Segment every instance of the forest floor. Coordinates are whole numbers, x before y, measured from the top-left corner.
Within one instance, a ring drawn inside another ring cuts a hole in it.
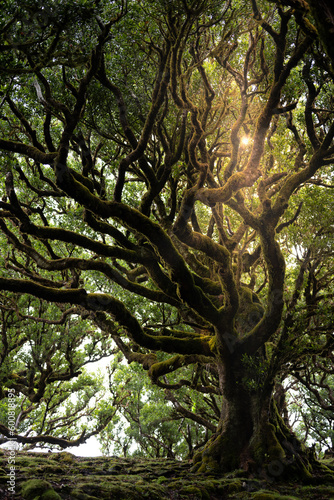
[[[334,482],[330,482],[324,477],[316,477],[309,485],[297,480],[293,482],[283,482],[278,479],[266,481],[248,477],[243,470],[222,476],[191,473],[191,463],[182,462],[166,459],[151,459],[107,457],[77,457],[67,452],[53,453],[17,452],[15,456],[15,470],[10,462],[13,457],[8,450],[0,450],[0,499],[49,500],[102,500],[106,499],[125,500],[162,500],[166,499],[173,500],[223,500],[228,499],[263,500],[334,500]],[[334,470],[334,459],[328,459],[325,464]],[[15,483],[15,493],[7,489]]]

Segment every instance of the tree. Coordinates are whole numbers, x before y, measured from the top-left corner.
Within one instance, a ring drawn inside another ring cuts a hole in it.
[[[1,30],[1,147],[4,157],[5,195],[0,204],[1,230],[7,246],[0,289],[10,294],[29,295],[60,308],[74,307],[72,314],[94,323],[105,339],[112,339],[128,361],[141,364],[155,384],[169,392],[188,387],[204,394],[219,394],[223,400],[217,429],[194,460],[196,470],[227,471],[238,468],[275,475],[301,473],[307,478],[316,464],[282,419],[284,403],[279,397],[282,379],[310,353],[323,357],[333,350],[332,324],[322,304],[332,285],[322,274],[315,276],[316,261],[311,245],[301,243],[302,258],[291,260],[291,229],[303,214],[303,205],[295,201],[300,194],[306,207],[309,200],[304,191],[311,182],[328,188],[332,177],[334,124],[332,95],[333,81],[329,61],[308,12],[301,17],[298,9],[253,0],[248,6],[234,0],[226,2],[193,0],[169,2],[82,2],[74,3],[7,3]],[[315,221],[311,233],[320,238],[324,228]],[[322,269],[331,272],[331,258],[327,254]],[[181,376],[189,366],[188,379]],[[311,287],[313,276],[319,287]],[[305,301],[306,315],[300,310]],[[11,389],[10,376],[5,385]]]
[[[164,391],[160,388],[151,384],[143,369],[140,365],[128,365],[122,362],[122,355],[117,355],[111,365],[109,372],[109,388],[111,393],[115,395],[127,394],[120,410],[101,433],[99,439],[102,451],[105,455],[140,456],[156,458],[191,459],[195,451],[203,446],[215,430],[220,414],[220,397],[212,394],[203,397],[195,390],[189,388],[185,389],[180,389],[176,395],[170,390]],[[191,369],[189,366],[183,376],[189,378]]]
[[[309,185],[304,187],[296,196],[297,200],[306,195],[308,202],[298,220],[290,230],[290,235],[296,249],[303,258],[304,275],[303,296],[297,307],[295,314],[295,325],[301,331],[308,331],[304,338],[308,344],[304,356],[296,357],[289,369],[287,376],[288,383],[291,388],[289,392],[291,423],[295,420],[294,427],[303,441],[309,444],[313,442],[320,453],[332,447],[333,396],[332,392],[333,376],[333,351],[325,348],[323,353],[317,351],[317,346],[326,346],[325,338],[320,336],[322,332],[333,332],[332,328],[333,296],[333,224],[332,216],[333,199],[332,190],[324,189],[317,180],[313,180]]]
[[[333,382],[332,377],[325,377],[323,371],[319,377],[306,373],[312,379],[307,381],[307,385],[303,382],[300,387],[293,385],[293,393],[290,404],[295,417],[294,426],[298,435],[303,442],[316,447],[319,453],[328,452],[333,453]]]
[[[0,375],[2,404],[0,408],[0,431],[4,434],[0,442],[7,443],[10,433],[6,425],[8,421],[8,404],[11,400],[15,415],[15,428],[20,430],[19,442],[28,447],[51,447],[57,445],[61,447],[76,446],[84,442],[90,437],[100,433],[113,417],[122,403],[122,395],[116,394],[111,398],[103,385],[103,376],[86,372],[86,367],[113,352],[110,340],[103,338],[102,332],[95,332],[87,320],[84,328],[74,308],[64,310],[61,316],[53,319],[57,312],[54,306],[28,296],[15,297],[11,300],[3,294],[0,298],[0,308],[2,331],[0,346],[1,371]],[[10,388],[12,399],[8,401],[8,393],[5,387]]]

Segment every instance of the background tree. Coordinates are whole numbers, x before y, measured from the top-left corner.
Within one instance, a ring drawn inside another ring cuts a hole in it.
[[[311,444],[315,442],[318,451],[332,448],[332,419],[333,401],[332,392],[333,362],[333,353],[331,349],[326,349],[326,336],[332,335],[333,291],[333,185],[329,183],[329,177],[324,185],[319,179],[313,179],[308,185],[303,187],[295,196],[296,202],[304,200],[303,210],[299,218],[289,229],[291,246],[294,254],[301,263],[304,273],[302,292],[299,297],[295,314],[295,327],[301,331],[308,331],[303,340],[307,343],[305,354],[296,359],[291,365],[287,367],[290,373],[286,379],[291,387],[289,394],[290,419],[291,423],[296,422],[294,426],[304,442]]]
[[[2,36],[0,68],[3,76],[0,126],[6,194],[0,204],[0,229],[7,242],[0,288],[7,293],[29,295],[57,306],[61,317],[65,306],[75,308],[74,316],[93,323],[104,339],[112,339],[128,361],[141,364],[155,384],[169,392],[184,388],[222,397],[220,416],[215,432],[194,459],[196,470],[224,471],[243,467],[251,472],[304,474],[308,478],[315,463],[284,422],[284,400],[279,397],[283,379],[310,355],[325,357],[332,353],[331,303],[324,308],[326,293],[331,294],[331,257],[319,265],[314,247],[303,243],[301,257],[291,258],[290,228],[303,212],[303,206],[293,201],[311,181],[329,189],[333,159],[332,72],[308,12],[301,24],[298,9],[261,2],[242,5],[237,1],[225,2],[192,0],[179,2],[87,2],[42,4],[37,1],[7,5],[0,31]],[[325,228],[316,221],[312,230],[318,239]],[[6,378],[7,390],[14,383]]]
[[[111,342],[105,339],[102,334],[89,328],[88,322],[84,326],[73,308],[64,310],[60,317],[52,319],[57,313],[53,305],[24,295],[9,298],[2,294],[0,307],[1,315],[1,337],[0,346],[2,398],[6,404],[6,386],[15,391],[15,407],[16,417],[15,428],[20,430],[20,442],[27,447],[34,447],[38,444],[48,447],[57,445],[62,447],[77,446],[98,433],[107,425],[122,403],[119,393],[112,399],[103,386],[105,377],[87,372],[84,368],[112,353]],[[7,442],[9,435],[7,426],[8,404],[1,405],[0,430],[3,434],[1,442]]]
[[[319,375],[312,373],[310,382],[308,380],[306,386],[304,382],[299,388],[292,387],[289,404],[293,418],[291,422],[298,436],[303,442],[313,446],[319,451],[332,455],[333,453],[333,403],[332,399],[333,384],[332,377],[324,376],[324,371]]]
[[[126,393],[121,409],[104,429],[99,438],[103,453],[107,455],[142,456],[157,458],[165,457],[177,459],[191,459],[195,451],[204,445],[215,430],[220,414],[220,395],[202,396],[193,389],[180,389],[176,395],[170,390],[164,391],[151,383],[140,365],[128,365],[120,362],[123,356],[116,356],[111,366],[109,380],[111,393]],[[189,376],[190,367],[184,370],[184,377]]]

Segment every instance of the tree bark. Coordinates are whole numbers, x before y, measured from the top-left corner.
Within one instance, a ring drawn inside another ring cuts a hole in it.
[[[268,384],[253,389],[247,388],[247,373],[240,360],[236,360],[227,367],[220,366],[221,389],[224,396],[221,415],[217,431],[208,442],[204,449],[194,456],[194,470],[198,472],[223,473],[239,469],[244,469],[251,475],[260,476],[268,480],[285,479],[295,477],[302,478],[307,481],[311,479],[313,466],[320,466],[310,451],[305,446],[301,444],[280,416],[273,395],[273,384]]]

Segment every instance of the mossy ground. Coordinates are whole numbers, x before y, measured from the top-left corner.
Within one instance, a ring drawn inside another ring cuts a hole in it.
[[[294,483],[268,482],[249,477],[241,470],[223,476],[191,473],[191,464],[167,459],[137,459],[112,457],[108,458],[96,457],[92,458],[76,457],[66,452],[58,453],[30,453],[18,452],[15,458],[15,495],[9,492],[7,483],[9,476],[8,452],[0,450],[0,499],[49,500],[102,500],[106,499],[129,500],[158,500],[163,499],[178,500],[182,499],[197,500],[223,500],[227,499],[262,500],[292,500],[296,499],[311,500],[334,500],[334,483],[325,477],[316,477],[311,483],[306,485],[298,481]],[[326,464],[334,469],[334,461]]]

